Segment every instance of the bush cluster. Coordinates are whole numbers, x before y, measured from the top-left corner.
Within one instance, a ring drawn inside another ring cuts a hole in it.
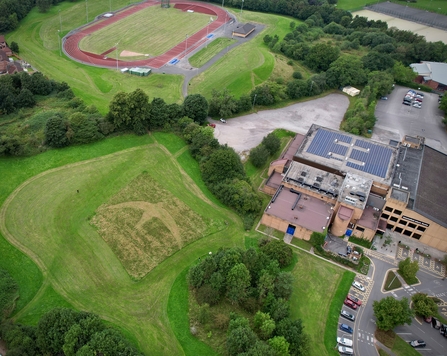
[[[119,331],[105,326],[97,315],[85,312],[77,312],[70,309],[56,308],[43,315],[36,326],[30,326],[8,323],[3,323],[0,328],[1,336],[8,346],[8,356],[63,355],[111,355],[142,356],[139,352],[127,341]]]
[[[291,264],[293,251],[284,242],[277,240],[261,240],[258,251],[252,247],[246,251],[236,248],[220,248],[216,254],[209,255],[190,268],[188,275],[188,283],[199,305],[198,320],[203,326],[211,320],[215,327],[223,330],[227,329],[227,336],[226,347],[229,355],[238,355],[246,352],[249,355],[259,354],[270,355],[282,354],[281,349],[291,355],[306,355],[309,349],[309,337],[304,333],[301,320],[291,320],[288,301],[292,292],[292,275],[288,272],[282,272],[280,268]],[[234,313],[227,315],[218,312],[212,320],[210,308],[219,303],[225,298],[232,304],[237,304],[253,316],[252,323],[246,318]]]

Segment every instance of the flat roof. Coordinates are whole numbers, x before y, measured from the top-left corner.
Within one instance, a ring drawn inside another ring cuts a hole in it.
[[[296,161],[292,161],[283,179],[284,182],[298,186],[304,189],[320,193],[333,198],[337,198],[341,187],[343,183],[343,177],[325,171]]]
[[[408,192],[409,195],[408,200],[408,208],[413,209],[414,202],[418,185],[420,179],[419,175],[422,163],[423,151],[422,145],[419,149],[401,146],[398,151],[397,160],[394,173],[391,184],[391,187],[398,189],[398,190]],[[406,199],[396,190],[394,198],[401,201],[407,201],[401,199]]]
[[[358,221],[357,220],[357,225],[359,225],[363,227],[368,228],[375,231],[377,228],[379,223],[380,213],[379,211],[374,210],[372,206],[367,206],[363,211],[362,215]]]
[[[361,174],[375,181],[389,185],[392,177],[393,169],[397,154],[397,148],[373,141],[369,139],[338,131],[326,128],[313,124],[307,133],[305,138],[295,154],[295,160],[312,165],[326,166],[343,175],[347,172]]]
[[[301,144],[305,137],[305,135],[300,134],[296,134],[294,138],[290,143],[286,151],[282,156],[282,158],[290,160],[293,160],[293,158],[298,148]]]
[[[151,69],[150,68],[134,67],[129,69],[131,70],[129,71],[134,72],[143,73],[147,73],[151,72]]]
[[[373,183],[372,179],[355,174],[351,173],[347,173],[343,182],[338,199],[339,202],[355,207],[362,209],[364,209],[367,203],[372,184]]]
[[[417,187],[416,197],[414,206],[414,210],[432,220],[445,227],[447,227],[447,185],[445,181],[447,162],[447,155],[428,146],[425,146],[423,150],[423,155],[422,164],[419,177],[419,183]]]
[[[276,197],[275,201],[269,203],[265,210],[266,214],[274,216],[289,222],[291,224],[297,226],[301,226],[309,230],[319,232],[323,232],[326,230],[331,218],[333,211],[333,205],[316,198],[303,194],[295,194],[291,189],[284,187]],[[291,209],[295,206],[294,210]]]

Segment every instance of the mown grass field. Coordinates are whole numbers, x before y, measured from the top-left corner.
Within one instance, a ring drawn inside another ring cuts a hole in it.
[[[195,67],[199,68],[206,63],[221,51],[236,41],[236,40],[222,37],[219,37],[211,42],[204,48],[203,48],[188,59],[190,64]]]
[[[403,5],[407,5],[413,7],[434,12],[442,13],[447,14],[447,2],[444,0],[418,0],[415,3],[395,0],[389,0],[392,2]],[[361,8],[367,4],[376,3],[376,1],[360,0],[338,0],[337,4],[338,8],[346,10],[356,10]]]
[[[257,33],[254,38],[241,45],[236,47],[229,51],[210,68],[191,80],[189,88],[190,93],[200,93],[209,99],[212,89],[227,88],[231,93],[237,97],[248,93],[256,86],[269,79],[274,72],[275,67],[282,56],[272,54],[268,48],[263,42],[263,37],[268,34],[272,36],[276,34],[282,39],[286,33],[290,32],[290,22],[295,21],[290,18],[268,14],[251,12],[243,12],[242,14],[238,13],[233,14],[241,22],[252,22],[265,24],[266,28],[261,33]],[[290,66],[290,76],[293,71]]]
[[[146,139],[142,147],[142,138],[135,138],[135,147],[104,156],[47,171],[29,180],[16,191],[3,207],[1,217],[2,231],[10,241],[28,254],[41,269],[44,279],[43,286],[34,298],[17,317],[21,320],[32,322],[37,320],[38,315],[53,303],[73,306],[78,309],[91,311],[124,330],[126,334],[133,335],[136,343],[145,354],[183,354],[182,347],[176,340],[169,323],[167,312],[167,301],[172,284],[180,272],[186,268],[198,257],[221,246],[243,246],[242,229],[239,219],[227,210],[212,204],[188,176],[167,149],[157,144],[147,144],[151,139]],[[191,243],[161,263],[144,278],[138,282],[131,278],[116,255],[98,234],[90,222],[98,206],[118,193],[145,170],[156,182],[205,219],[216,221],[224,230],[215,232],[196,243]],[[51,151],[40,156],[61,155],[64,150],[69,155],[74,149]],[[3,167],[13,165],[15,160],[1,160]],[[113,139],[108,141],[107,150],[113,151]],[[55,298],[49,286],[63,298]],[[26,170],[25,160],[18,164]],[[77,159],[82,159],[82,149],[77,148],[80,152]],[[15,179],[15,185],[19,183],[21,179]],[[28,210],[23,211],[24,204]]]
[[[76,94],[85,101],[87,105],[95,105],[104,115],[108,110],[108,105],[114,95],[120,91],[130,92],[138,88],[143,89],[149,96],[151,100],[155,97],[162,97],[167,103],[182,102],[181,86],[183,81],[182,76],[175,75],[152,74],[147,77],[124,75],[114,70],[88,66],[70,60],[63,54],[59,56],[59,47],[58,30],[62,27],[62,35],[66,34],[71,30],[84,24],[86,20],[86,9],[85,2],[62,2],[58,6],[54,6],[45,14],[39,13],[35,7],[20,24],[16,30],[6,35],[7,40],[18,42],[20,49],[20,56],[38,70],[53,79],[67,82]],[[109,2],[89,1],[88,6],[90,21],[95,16],[109,10]],[[112,10],[118,9],[128,5],[129,1],[123,0],[113,0],[112,5]]]
[[[300,252],[298,255],[298,262],[292,272],[295,278],[293,287],[294,289],[291,299],[291,314],[293,318],[301,318],[305,327],[304,331],[310,335],[311,352],[308,354],[317,356],[324,355],[333,355],[329,351],[333,345],[327,345],[326,338],[336,341],[337,324],[340,308],[344,298],[354,277],[354,273],[345,271],[345,270],[329,263],[323,262],[316,257]],[[335,307],[338,311],[333,311]],[[335,355],[339,354],[335,351]]]
[[[100,54],[112,48],[118,43],[118,52],[120,53],[124,50],[143,54],[147,54],[151,57],[160,55],[184,40],[186,34],[193,34],[206,26],[210,20],[209,15],[198,13],[188,13],[172,7],[166,9],[162,8],[158,5],[154,5],[146,8],[119,21],[97,31],[89,36],[83,38],[80,43],[80,49],[94,53]],[[115,58],[112,52],[109,56]]]

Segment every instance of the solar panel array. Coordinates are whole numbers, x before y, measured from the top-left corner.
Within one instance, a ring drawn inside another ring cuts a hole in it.
[[[320,129],[319,129],[315,135],[312,141],[307,150],[308,153],[314,154],[325,158],[330,157],[328,154],[330,152],[340,155],[345,156],[349,147],[338,144],[335,140],[350,144],[353,139],[349,136],[345,135]]]
[[[389,162],[391,158],[392,154],[392,150],[389,148],[380,146],[363,140],[357,139],[355,143],[355,146],[370,150],[366,152],[355,149],[352,149],[351,153],[349,158],[354,159],[361,162],[364,162],[364,165],[360,165],[349,161],[345,164],[349,167],[368,173],[369,173],[385,179],[388,168]]]

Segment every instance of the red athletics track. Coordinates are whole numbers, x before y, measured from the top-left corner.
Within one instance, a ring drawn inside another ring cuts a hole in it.
[[[175,4],[174,7],[185,11],[190,10],[214,16],[218,18],[209,25],[200,30],[172,48],[162,55],[148,59],[129,61],[118,60],[118,66],[123,67],[148,66],[154,68],[160,68],[174,58],[180,59],[201,45],[206,42],[206,37],[207,33],[211,33],[223,25],[229,19],[227,13],[221,8],[210,4],[177,0],[170,0],[171,4]],[[65,38],[63,45],[64,51],[68,56],[76,61],[86,64],[102,67],[117,67],[117,63],[116,59],[110,58],[104,59],[104,55],[99,55],[84,51],[79,48],[79,43],[82,38],[102,28],[118,21],[149,6],[160,5],[160,1],[148,1],[119,12],[110,18],[105,18]],[[185,54],[186,44],[188,46]]]

